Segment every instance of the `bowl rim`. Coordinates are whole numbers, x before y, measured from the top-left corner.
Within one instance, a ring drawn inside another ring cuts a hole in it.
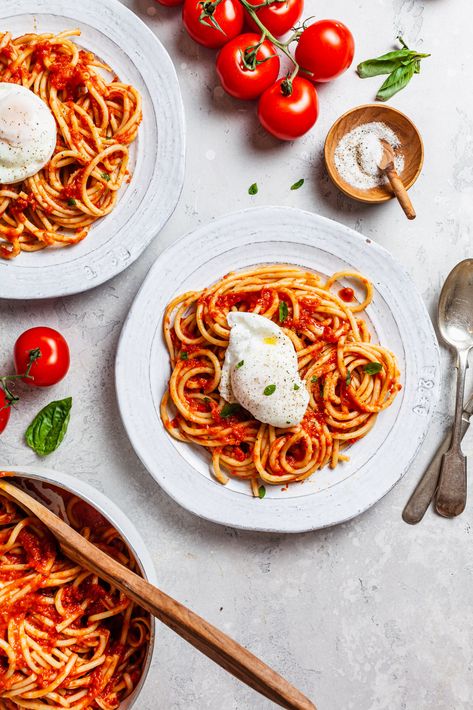
[[[354,194],[346,185],[346,183],[339,180],[338,173],[332,165],[332,161],[328,159],[328,142],[338,124],[345,118],[350,115],[369,108],[375,108],[400,115],[412,128],[419,140],[420,146],[420,160],[417,169],[413,178],[405,183],[406,190],[409,190],[416,182],[422,170],[424,162],[424,144],[421,133],[412,119],[403,112],[389,104],[373,103],[362,104],[348,110],[338,117],[331,126],[327,133],[324,143],[324,160],[326,169],[332,182],[339,190],[352,199],[365,204],[381,204],[395,198],[394,194],[386,192],[384,196],[368,198],[369,190],[367,191],[367,197],[363,198],[358,194]]]
[[[19,466],[4,465],[0,463],[0,471],[10,472],[17,476],[33,479],[58,486],[80,497],[101,513],[123,538],[133,553],[141,573],[146,580],[155,585],[157,584],[157,576],[152,558],[142,537],[126,514],[106,495],[87,482],[54,469],[31,465]],[[156,646],[156,619],[150,614],[150,638],[143,670],[139,681],[131,694],[120,703],[120,710],[130,710],[136,704],[148,675]]]

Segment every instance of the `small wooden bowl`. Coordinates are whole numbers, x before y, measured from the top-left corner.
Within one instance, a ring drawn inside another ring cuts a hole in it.
[[[407,190],[416,182],[422,168],[424,156],[423,142],[419,132],[415,125],[406,115],[390,106],[379,104],[369,104],[360,106],[350,110],[341,116],[333,125],[327,135],[324,148],[325,163],[329,174],[333,182],[343,193],[356,200],[366,203],[381,203],[392,199],[394,195],[389,183],[365,190],[352,186],[341,177],[335,165],[334,156],[337,145],[343,136],[361,124],[373,122],[383,122],[393,130],[399,138],[401,145],[399,150],[404,154],[404,168],[400,176]]]

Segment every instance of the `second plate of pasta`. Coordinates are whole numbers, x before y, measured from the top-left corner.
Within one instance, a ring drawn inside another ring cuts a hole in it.
[[[22,100],[43,100],[55,125],[56,145],[50,158],[36,173],[28,172],[22,181],[0,185],[0,298],[45,298],[78,293],[101,284],[132,264],[167,221],[176,206],[183,185],[185,140],[183,108],[176,72],[164,47],[150,29],[118,0],[74,2],[70,0],[3,0],[0,9],[0,82],[24,91]],[[28,139],[34,139],[26,114],[18,130]]]
[[[187,235],[158,259],[137,297],[125,324],[118,349],[116,372],[120,411],[133,446],[149,471],[172,497],[196,514],[217,522],[243,528],[289,532],[308,530],[343,522],[371,506],[395,484],[407,469],[425,435],[438,389],[438,349],[429,317],[409,277],[386,251],[345,227],[314,215],[287,208],[263,208],[230,215]],[[237,338],[236,324],[246,327]]]

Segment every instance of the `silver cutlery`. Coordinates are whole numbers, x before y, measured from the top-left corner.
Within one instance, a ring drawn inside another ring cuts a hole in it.
[[[439,447],[408,501],[403,511],[402,516],[403,520],[410,524],[415,524],[421,521],[426,511],[433,499],[437,488],[441,464],[443,456],[449,448],[451,441],[451,433],[450,430]],[[461,438],[463,439],[470,425],[470,418],[473,413],[473,394],[463,408],[461,430]]]
[[[444,517],[455,517],[465,509],[467,490],[467,461],[461,449],[461,431],[466,371],[468,367],[468,358],[470,350],[473,346],[473,259],[466,259],[458,264],[450,273],[444,285],[439,299],[438,320],[439,331],[445,341],[457,354],[457,379],[455,413],[450,447],[443,456],[441,465],[439,482],[436,494],[435,507],[437,512]]]

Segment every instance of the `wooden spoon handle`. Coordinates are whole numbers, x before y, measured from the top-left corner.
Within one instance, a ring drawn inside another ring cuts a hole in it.
[[[394,193],[404,212],[409,220],[412,220],[416,218],[416,213],[413,206],[406,189],[394,166],[391,165],[387,167],[385,171]]]
[[[87,549],[90,544],[85,545],[82,553],[78,552],[76,546],[72,549],[66,542],[59,542],[64,553],[122,590],[129,597],[152,614],[213,661],[248,685],[280,706],[292,710],[316,710],[315,705],[291,684],[251,653],[215,627],[184,606],[114,560],[106,554],[93,546],[93,554]]]

